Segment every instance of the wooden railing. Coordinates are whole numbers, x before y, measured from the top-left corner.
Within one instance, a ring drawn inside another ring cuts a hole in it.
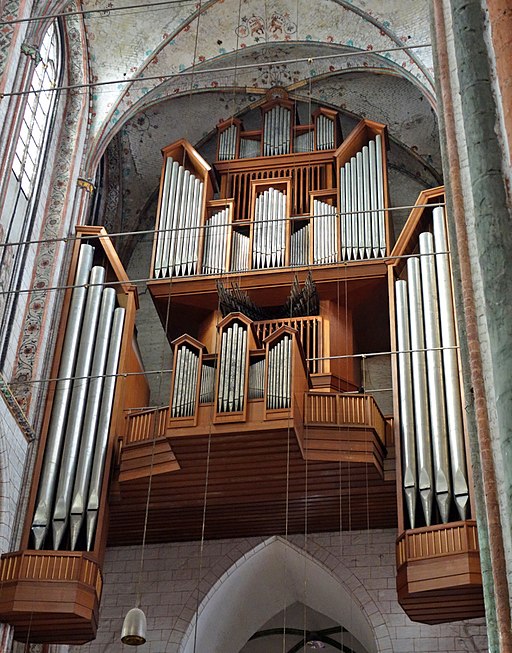
[[[98,564],[81,552],[43,551],[22,551],[6,555],[1,559],[0,576],[0,582],[3,584],[16,581],[77,581],[94,588],[98,597],[101,595],[102,579]]]
[[[158,409],[149,409],[130,413],[126,416],[128,421],[127,434],[125,444],[128,444],[165,436],[166,426],[169,408],[165,407]]]
[[[384,443],[385,439],[386,421],[372,395],[359,395],[335,393],[306,393],[305,398],[305,424],[323,424],[355,426],[368,426],[373,428]]]
[[[316,373],[323,370],[322,361],[317,360],[323,356],[322,349],[323,333],[323,318],[315,315],[310,317],[278,319],[274,320],[259,321],[253,322],[258,340],[261,342],[272,333],[282,326],[288,326],[298,331],[298,337],[302,345],[305,357],[308,362],[308,368],[310,373]]]
[[[309,214],[309,192],[330,188],[333,168],[332,160],[324,163],[308,164],[297,166],[276,167],[264,169],[245,171],[231,171],[227,179],[224,196],[238,198],[235,206],[234,221],[250,220],[251,198],[251,181],[258,180],[288,178],[292,180],[292,188],[291,209],[292,215],[304,215]]]
[[[406,531],[397,539],[397,568],[408,562],[452,555],[456,553],[479,552],[476,522],[471,520],[462,522],[454,522]]]

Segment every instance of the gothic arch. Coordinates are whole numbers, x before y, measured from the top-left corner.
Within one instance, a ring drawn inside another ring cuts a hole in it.
[[[189,601],[189,612],[194,615],[181,642],[179,653],[191,653],[195,650],[213,650],[225,653],[238,653],[250,636],[272,617],[284,608],[298,601],[324,614],[348,629],[369,653],[378,653],[390,639],[379,609],[355,575],[341,562],[325,552],[322,563],[306,551],[279,537],[274,536],[261,543],[234,563],[215,583],[205,595],[196,613],[194,600]]]

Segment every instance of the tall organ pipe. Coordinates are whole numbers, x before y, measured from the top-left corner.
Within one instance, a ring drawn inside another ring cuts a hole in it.
[[[432,518],[432,502],[433,488],[431,444],[426,366],[425,359],[425,345],[423,321],[423,309],[421,292],[420,265],[417,258],[410,258],[407,263],[410,318],[413,382],[414,411],[416,428],[416,444],[418,471],[418,484],[422,506],[426,524],[430,526]]]
[[[447,424],[450,447],[450,456],[454,498],[460,516],[462,520],[466,519],[468,496],[467,472],[463,428],[460,383],[456,348],[457,344],[449,263],[448,256],[448,244],[443,207],[436,207],[433,211],[433,227],[436,256],[436,267],[439,298],[439,312],[441,332],[443,366],[445,383]]]
[[[116,297],[114,288],[106,288],[103,292],[102,303],[91,371],[91,379],[87,396],[86,407],[82,431],[80,439],[80,448],[71,502],[70,517],[71,549],[75,550],[77,541],[85,513],[87,497],[86,495],[90,477],[96,432],[104,380],[104,376]]]
[[[91,271],[89,288],[80,339],[80,343],[75,370],[75,378],[70,402],[68,419],[66,429],[52,524],[53,530],[54,548],[58,550],[67,524],[79,444],[83,417],[85,409],[93,351],[93,346],[96,334],[102,295],[102,285],[105,275],[105,268],[96,265]]]
[[[386,236],[385,229],[384,198],[383,158],[382,143],[382,139],[381,135],[377,135],[375,140],[376,146],[377,185],[378,197],[378,209],[379,207],[378,218],[379,248],[380,256],[386,256]]]
[[[79,257],[72,295],[58,374],[59,380],[56,385],[43,465],[39,483],[39,488],[32,528],[36,549],[40,549],[43,545],[48,527],[58,471],[58,465],[63,442],[64,429],[72,386],[72,377],[78,349],[80,330],[87,293],[85,286],[87,282],[92,265],[94,249],[88,245],[81,245]]]
[[[415,528],[415,522],[417,487],[416,457],[413,390],[412,381],[410,328],[409,323],[409,310],[407,294],[407,281],[399,280],[395,283],[396,299],[396,314],[398,349],[400,420],[403,468],[403,487],[411,528]]]
[[[114,314],[108,356],[105,371],[105,379],[102,396],[101,407],[98,419],[95,447],[90,479],[87,504],[87,549],[92,550],[100,502],[100,498],[110,427],[114,398],[122,339],[125,314],[125,308],[116,308]]]
[[[377,257],[379,253],[379,216],[377,211],[379,204],[379,198],[377,178],[377,169],[376,146],[375,141],[369,141],[369,159],[370,181],[371,215],[371,225],[372,253],[374,257]]]
[[[429,384],[429,399],[430,409],[436,498],[443,522],[447,523],[449,519],[449,509],[451,494],[451,487],[449,471],[449,461],[444,392],[444,382],[442,368],[441,342],[439,324],[439,311],[434,258],[433,236],[429,232],[420,233],[419,240],[420,260],[424,309],[427,372]]]
[[[164,183],[162,193],[159,222],[159,229],[155,259],[155,264],[154,268],[155,272],[155,277],[158,278],[162,271],[162,253],[165,239],[167,235],[165,230],[167,226],[167,211],[169,199],[169,192],[171,180],[174,170],[172,157],[167,157],[164,175]]]

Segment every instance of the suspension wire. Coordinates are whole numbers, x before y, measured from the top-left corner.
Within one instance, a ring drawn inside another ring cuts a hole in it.
[[[122,281],[117,280],[98,284],[91,283],[77,284],[72,284],[42,288],[35,286],[13,290],[0,291],[0,297],[15,294],[26,294],[34,292],[40,293],[61,290],[73,289],[81,287],[86,288],[90,288],[100,284],[103,287],[128,285],[145,284],[149,282],[163,282],[167,281],[167,277],[158,278],[146,277],[135,279],[129,279]],[[449,250],[432,253],[415,253],[403,255],[391,255],[383,257],[354,259],[343,263],[353,263],[357,264],[373,262],[385,263],[389,261],[394,261],[412,258],[418,258],[426,256],[437,256],[450,254]],[[325,267],[325,263],[316,263],[305,266],[274,268],[281,271],[292,270],[296,271],[300,268],[306,268],[310,269]],[[177,278],[189,281],[193,278],[199,278],[204,279],[213,276],[211,274],[189,275]],[[239,276],[240,272],[232,272],[233,276]],[[243,272],[253,272],[248,269]],[[328,264],[333,267],[336,264]],[[214,277],[218,273],[214,273]]]
[[[269,62],[260,61],[252,63],[214,67],[205,67],[201,64],[198,66],[194,64],[193,69],[167,74],[144,76],[143,73],[139,76],[128,78],[55,86],[33,90],[14,91],[1,94],[0,98],[25,96],[34,93],[38,93],[95,88],[109,85],[130,84],[137,82],[159,81],[163,82],[176,78],[196,75],[200,73],[209,73],[230,72],[236,70],[243,70],[260,69],[264,67],[271,67],[301,63],[312,63],[316,61],[338,59],[364,55],[366,56],[401,51],[406,52],[412,49],[431,47],[431,43],[406,46],[400,46],[369,51],[365,50],[355,50],[351,52],[334,53],[327,55],[307,56],[289,59],[274,60]]]
[[[165,229],[153,229],[115,232],[111,233],[79,235],[74,235],[42,239],[36,239],[23,241],[5,242],[0,242],[0,247],[7,247],[24,246],[32,244],[39,244],[63,242],[67,244],[80,239],[110,239],[138,235],[152,235],[164,233],[171,231],[188,231],[198,229],[205,229],[206,225],[181,227]],[[434,203],[407,205],[386,208],[388,212],[419,208],[433,208],[446,206],[446,202],[438,202]],[[314,217],[323,217],[327,215],[333,215],[337,217],[347,216],[360,213],[360,211],[352,211],[348,212],[336,212],[333,214],[320,214]],[[368,209],[366,213],[377,213],[382,209]],[[298,216],[295,216],[282,219],[286,221],[294,221]],[[220,223],[218,227],[231,226],[233,223]],[[270,219],[258,221],[262,223],[273,221]],[[252,223],[255,221],[248,221]]]
[[[47,14],[25,18],[21,18],[3,21],[0,21],[0,27],[10,25],[45,21],[51,19],[56,19],[82,15],[86,17],[91,14],[101,14],[103,18],[108,16],[113,12],[135,9],[150,9],[161,6],[178,5],[182,6],[195,4],[195,0],[160,0],[156,2],[146,2],[139,4],[111,7],[110,6],[103,8],[83,10],[76,10],[67,12]]]
[[[8,383],[8,386],[48,383],[64,380],[75,380],[118,377],[128,378],[129,377],[172,373],[173,367],[166,369],[161,369],[136,372],[126,372],[111,374],[88,375],[80,376],[53,377],[19,381],[14,380]],[[406,353],[425,353],[431,351],[458,350],[461,349],[459,345],[445,346],[391,351],[359,353],[321,357],[310,357],[306,358],[307,362],[347,359],[355,359],[382,356],[391,356]],[[387,391],[392,389],[385,388],[378,391]]]

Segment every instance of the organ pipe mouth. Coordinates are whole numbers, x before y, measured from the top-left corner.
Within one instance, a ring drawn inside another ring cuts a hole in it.
[[[135,607],[130,610],[126,615],[123,624],[121,638],[122,643],[131,646],[139,646],[146,643],[146,617],[143,611],[139,608]]]

